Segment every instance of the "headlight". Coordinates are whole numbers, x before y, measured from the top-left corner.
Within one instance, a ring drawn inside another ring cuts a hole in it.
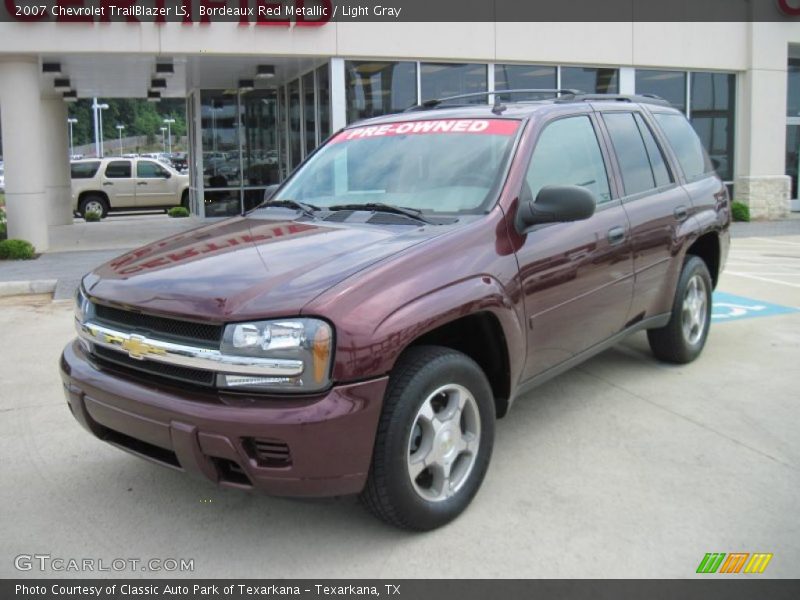
[[[84,290],[82,281],[76,291],[74,307],[75,327],[80,334],[81,326],[88,321],[93,311],[93,305]],[[91,344],[79,336],[78,341],[86,352],[91,352]]]
[[[89,315],[91,303],[83,289],[83,285],[81,283],[76,291],[74,309],[74,315],[76,320],[80,323],[84,323]]]
[[[332,355],[333,333],[330,325],[318,319],[298,318],[231,324],[225,327],[221,349],[223,354],[268,358],[302,360],[304,369],[299,376],[260,376],[221,374],[217,375],[217,385],[221,388],[308,392],[317,391],[328,387]]]

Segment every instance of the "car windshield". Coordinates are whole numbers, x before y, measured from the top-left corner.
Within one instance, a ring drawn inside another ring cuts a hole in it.
[[[340,132],[303,165],[271,201],[294,201],[321,208],[351,205],[389,205],[423,211],[450,213],[474,213],[485,209],[505,171],[509,156],[520,121],[505,119],[439,119],[435,120],[398,122],[380,125],[356,127]]]

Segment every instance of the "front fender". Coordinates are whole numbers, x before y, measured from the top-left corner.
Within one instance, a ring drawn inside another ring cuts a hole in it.
[[[509,296],[497,279],[484,275],[453,283],[430,292],[413,300],[390,313],[374,328],[371,338],[384,351],[376,354],[374,367],[375,375],[389,373],[402,352],[415,340],[423,335],[460,318],[481,313],[489,313],[497,319],[506,341],[511,379],[512,391],[523,368],[526,352],[525,332]]]

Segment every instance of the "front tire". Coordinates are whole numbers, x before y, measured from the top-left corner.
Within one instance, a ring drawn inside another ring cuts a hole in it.
[[[678,364],[686,364],[696,359],[703,350],[708,334],[711,320],[712,302],[712,280],[705,262],[697,256],[689,256],[684,264],[677,288],[669,323],[663,328],[648,330],[648,341],[655,356],[662,361]]]
[[[469,504],[481,485],[490,461],[494,438],[495,410],[492,391],[484,373],[470,357],[451,349],[433,346],[422,346],[409,349],[400,359],[391,374],[377,435],[369,477],[361,499],[366,508],[385,522],[404,529],[423,531],[440,527],[457,517]]]

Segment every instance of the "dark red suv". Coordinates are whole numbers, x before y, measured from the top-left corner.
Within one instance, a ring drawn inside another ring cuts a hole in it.
[[[513,103],[511,91],[487,104],[469,104],[475,97],[433,101],[411,111],[356,124],[337,133],[307,160],[260,206],[247,214],[148,245],[105,264],[84,278],[75,306],[78,337],[63,351],[61,370],[69,405],[76,419],[94,435],[134,454],[225,486],[293,496],[360,494],[368,509],[394,525],[419,530],[435,528],[459,515],[477,492],[489,464],[497,418],[504,416],[516,397],[639,330],[646,330],[655,356],[674,363],[687,363],[700,355],[709,330],[712,293],[729,248],[730,199],[684,115],[655,98],[584,95],[571,91],[534,92]]]

